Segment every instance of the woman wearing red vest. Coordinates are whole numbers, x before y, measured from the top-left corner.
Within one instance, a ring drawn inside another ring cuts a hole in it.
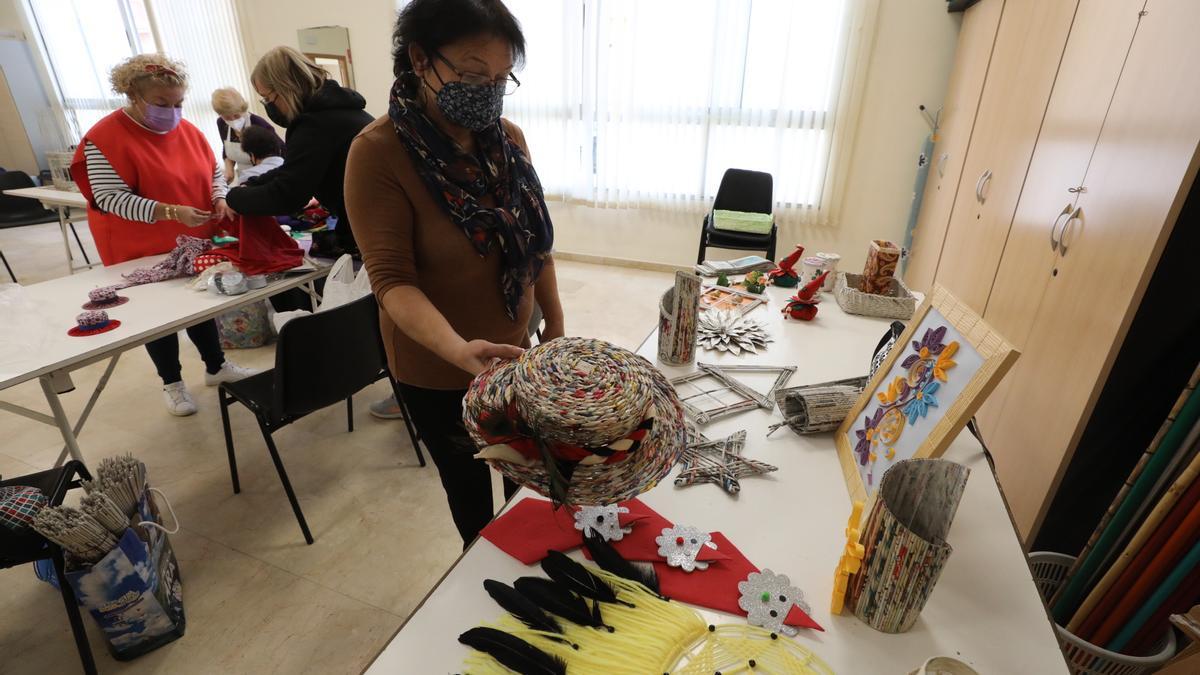
[[[180,117],[187,84],[186,74],[181,64],[160,54],[141,54],[118,64],[110,74],[113,91],[126,96],[129,104],[103,118],[82,137],[71,168],[71,174],[88,202],[88,224],[104,265],[172,251],[179,233],[206,239],[214,234],[216,222],[234,215],[225,203],[226,183],[209,144],[200,131]],[[164,398],[169,412],[180,417],[196,413],[196,403],[182,381],[178,337],[173,334],[145,345],[164,385]],[[211,386],[249,376],[253,372],[225,361],[214,320],[186,328],[206,365],[205,383]]]

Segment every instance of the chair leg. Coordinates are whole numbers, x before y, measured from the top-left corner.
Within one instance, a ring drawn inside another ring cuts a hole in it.
[[[353,409],[352,396],[348,396],[346,400],[347,410],[347,422],[348,432],[354,432],[353,417]]]
[[[240,485],[228,411],[228,407],[229,403],[232,399],[225,393],[223,389],[218,389],[218,395],[230,469],[230,473],[234,494],[240,493]]]
[[[95,675],[97,672],[93,656],[79,610],[78,602],[70,585],[67,581],[63,556],[61,549],[56,548],[52,557],[52,561],[57,577],[60,590],[84,673],[88,675]]]
[[[314,541],[293,489],[270,432],[260,418],[259,423],[261,431],[280,479],[307,544],[311,545]]]
[[[697,264],[703,263],[706,250],[706,239],[707,215],[702,224],[697,260]]]
[[[768,246],[767,259],[773,261],[776,259],[777,230],[773,227],[772,232],[770,237]]]
[[[91,263],[87,252],[76,230],[74,222],[70,222],[69,225],[79,248],[82,254],[86,264],[90,265]]]
[[[426,461],[420,447],[419,436],[416,432],[413,424],[406,404],[394,379],[389,377],[393,392],[399,406],[400,406],[407,431],[421,467],[426,466]]]
[[[17,279],[12,269],[2,251],[0,251],[0,259],[11,278],[13,283],[17,283]]]

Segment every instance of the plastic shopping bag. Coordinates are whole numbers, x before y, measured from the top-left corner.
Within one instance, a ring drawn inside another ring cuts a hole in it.
[[[332,266],[329,274],[326,279],[321,300],[316,311],[322,311],[343,305],[370,294],[372,291],[366,267],[362,266],[356,275],[352,257],[345,253]],[[301,309],[273,314],[272,319],[277,334],[288,320],[310,313]]]

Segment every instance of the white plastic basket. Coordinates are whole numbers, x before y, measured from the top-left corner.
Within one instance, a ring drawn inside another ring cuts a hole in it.
[[[1072,673],[1079,675],[1137,675],[1154,672],[1174,656],[1176,649],[1176,642],[1173,629],[1168,627],[1164,636],[1156,643],[1153,654],[1148,656],[1131,656],[1110,651],[1079,638],[1056,623],[1055,629]],[[1051,552],[1031,552],[1028,556],[1034,580],[1044,600],[1049,600],[1061,585],[1075,560],[1073,556]]]

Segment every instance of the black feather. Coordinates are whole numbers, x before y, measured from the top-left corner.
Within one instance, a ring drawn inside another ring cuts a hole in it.
[[[604,627],[613,632],[613,628],[604,625],[600,617],[594,616],[583,599],[553,581],[538,577],[520,577],[513,583],[516,590],[543,609],[579,625],[599,628]]]
[[[551,550],[541,562],[541,567],[549,577],[564,587],[584,597],[607,603],[618,603],[630,607],[636,606],[618,599],[615,591],[609,584],[577,562],[560,552]]]
[[[523,675],[565,675],[567,671],[565,662],[512,635],[495,629],[484,627],[475,627],[460,635],[458,639],[462,643],[472,648],[490,655],[501,664],[514,671]]]
[[[530,600],[511,587],[496,580],[488,579],[483,582],[485,589],[492,598],[506,611],[530,628],[542,631],[561,634],[563,630],[559,623]],[[564,638],[558,638],[557,641],[571,646],[578,650],[577,645]]]
[[[637,566],[624,559],[610,544],[598,535],[589,535],[585,533],[583,540],[593,559],[600,568],[621,577],[641,584],[661,597],[658,580],[652,566]]]

